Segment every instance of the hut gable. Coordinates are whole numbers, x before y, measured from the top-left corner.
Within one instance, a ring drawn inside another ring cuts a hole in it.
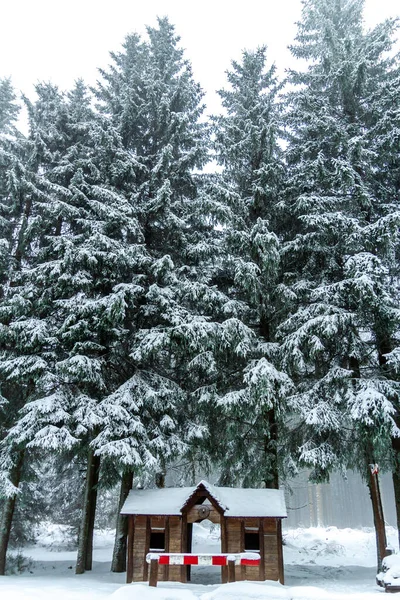
[[[218,493],[217,488],[202,480],[192,492],[187,499],[181,508],[181,513],[186,513],[196,505],[201,505],[208,499],[210,503],[218,513],[222,514],[226,512],[227,507],[220,498]]]

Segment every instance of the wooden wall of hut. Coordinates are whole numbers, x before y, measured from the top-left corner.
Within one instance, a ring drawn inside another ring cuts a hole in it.
[[[236,581],[247,580],[262,581],[266,579],[279,581],[284,584],[284,571],[283,567],[281,519],[273,518],[227,518],[221,517],[221,552],[226,553],[237,553],[247,551],[259,552],[261,556],[261,565],[256,567],[244,566],[235,566]],[[191,540],[188,540],[188,531],[191,525],[187,518],[188,514],[181,516],[129,516],[127,582],[147,581],[149,567],[146,561],[147,553],[153,551],[176,553],[187,552],[191,550]],[[186,582],[188,577],[188,568],[181,566],[166,566],[160,566],[158,573],[158,581],[167,581]],[[227,570],[224,566],[222,570],[222,582],[227,582]]]
[[[129,516],[128,537],[128,550],[127,583],[143,581],[147,581],[149,567],[146,561],[147,553],[153,551],[179,553],[184,551],[183,543],[185,538],[182,534],[182,519],[178,516],[147,516],[137,515],[135,516]],[[172,581],[181,582],[185,576],[186,570],[183,574],[183,568],[179,566],[169,566],[165,565],[159,567],[158,574],[158,581]]]
[[[228,518],[226,521],[226,552],[233,553],[248,551],[260,552],[261,558],[261,562],[259,567],[242,566],[236,566],[236,580],[257,580],[262,581],[266,579],[279,581],[284,584],[283,556],[282,552],[281,531],[281,520],[274,518]]]

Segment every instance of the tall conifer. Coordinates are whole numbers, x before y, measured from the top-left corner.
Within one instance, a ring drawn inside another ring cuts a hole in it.
[[[134,316],[135,329],[130,339],[131,366],[128,381],[102,405],[110,427],[98,439],[99,451],[113,455],[125,470],[133,469],[136,475],[154,478],[162,486],[167,467],[173,458],[190,450],[187,442],[200,435],[202,429],[198,422],[198,412],[189,399],[198,385],[198,376],[215,340],[215,325],[210,321],[215,307],[228,300],[210,285],[210,272],[205,263],[211,259],[214,240],[215,204],[202,185],[202,177],[197,174],[207,160],[207,129],[200,119],[203,109],[201,88],[194,80],[189,62],[185,59],[173,26],[165,19],[159,19],[157,27],[147,29],[148,38],[143,40],[137,35],[127,36],[122,53],[112,55],[114,65],[102,73],[103,79],[96,91],[101,110],[108,115],[120,133],[125,149],[129,153],[134,175],[134,187],[130,195],[131,204],[144,235],[143,293]],[[139,431],[137,424],[139,414],[146,415],[146,425]],[[109,418],[115,411],[115,402],[120,408],[121,421]],[[115,568],[119,569],[124,559],[115,559]],[[119,522],[118,529],[123,532],[123,525]]]
[[[138,266],[142,259],[139,245],[140,230],[124,191],[129,182],[131,167],[120,141],[119,135],[104,118],[96,116],[90,106],[90,97],[83,83],[79,81],[69,95],[61,94],[54,86],[46,84],[37,86],[38,100],[33,104],[28,102],[31,126],[30,143],[36,166],[33,179],[37,190],[30,212],[32,226],[25,229],[27,253],[21,263],[21,283],[19,289],[10,289],[8,303],[14,302],[18,291],[22,313],[10,312],[9,332],[18,331],[21,347],[10,339],[7,358],[2,365],[2,370],[9,379],[21,360],[25,370],[29,368],[31,345],[35,342],[34,356],[42,371],[35,375],[31,397],[6,439],[28,448],[39,447],[43,450],[61,452],[75,447],[84,449],[88,455],[77,571],[91,568],[91,553],[100,458],[90,444],[100,430],[101,418],[97,411],[98,404],[124,380],[124,341],[130,326],[127,315],[134,305],[141,289],[136,280]],[[25,342],[28,332],[31,343]],[[18,377],[23,372],[19,366]]]
[[[226,446],[220,453],[224,456],[222,477],[226,481],[239,481],[247,485],[258,485],[262,482],[268,487],[278,487],[278,473],[282,466],[281,455],[284,425],[285,401],[291,386],[289,378],[279,370],[276,351],[276,330],[282,316],[278,311],[282,306],[280,279],[280,250],[278,204],[284,173],[282,154],[278,143],[279,133],[279,116],[277,104],[278,85],[274,66],[266,68],[266,48],[260,48],[254,52],[244,51],[240,62],[233,61],[231,70],[227,72],[230,88],[219,92],[226,114],[215,118],[214,125],[216,158],[223,168],[221,176],[216,179],[214,194],[228,206],[230,219],[223,224],[222,236],[225,255],[220,264],[220,272],[217,278],[219,285],[240,308],[239,316],[243,325],[242,332],[252,332],[242,339],[243,355],[226,370],[227,364],[219,364],[220,378],[225,373],[225,382],[219,388],[221,406],[227,433]]]
[[[309,61],[306,71],[292,71],[288,79],[294,90],[287,94],[288,172],[285,207],[293,216],[292,231],[288,233],[285,248],[285,269],[293,300],[292,314],[281,329],[285,364],[298,383],[292,404],[302,417],[301,439],[297,440],[300,462],[313,467],[314,478],[326,477],[332,469],[357,465],[366,478],[368,464],[386,456],[391,436],[399,436],[395,418],[399,397],[398,383],[385,377],[379,367],[378,322],[389,322],[392,331],[398,327],[392,283],[388,275],[395,241],[391,236],[398,218],[388,206],[377,185],[377,158],[371,146],[371,135],[376,107],[374,93],[389,77],[393,63],[386,53],[391,47],[394,23],[389,21],[367,32],[363,28],[362,13],[364,2],[360,0],[314,0],[303,3],[303,14],[292,50],[294,56]]]

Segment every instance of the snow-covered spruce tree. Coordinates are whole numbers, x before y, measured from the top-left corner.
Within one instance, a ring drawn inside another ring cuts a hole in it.
[[[400,370],[399,327],[397,313],[400,299],[399,288],[400,277],[398,212],[400,208],[399,198],[400,186],[399,138],[400,128],[400,106],[399,102],[400,80],[399,58],[397,55],[384,81],[378,86],[373,86],[371,94],[374,110],[371,120],[371,126],[368,133],[371,150],[375,153],[376,161],[373,182],[376,196],[380,198],[380,203],[374,206],[374,211],[378,211],[386,227],[373,225],[370,232],[371,245],[384,251],[387,258],[381,274],[381,282],[385,287],[385,295],[390,298],[390,309],[387,303],[373,303],[369,309],[370,317],[374,323],[374,332],[381,377],[389,381],[399,381]],[[392,436],[393,460],[393,480],[395,495],[398,531],[400,536],[400,436]],[[395,418],[396,423],[400,428],[399,407],[397,403]],[[391,49],[389,44],[387,50]]]
[[[0,364],[0,376],[3,393],[7,398],[8,402],[6,414],[7,426],[1,445],[2,479],[2,492],[6,497],[3,519],[1,546],[1,571],[4,572],[6,554],[11,528],[16,498],[23,470],[29,461],[24,462],[25,448],[25,440],[19,439],[12,432],[19,418],[18,411],[27,403],[35,399],[46,379],[53,370],[54,363],[52,353],[54,346],[53,330],[48,319],[50,306],[46,296],[47,290],[40,289],[40,284],[31,273],[35,266],[40,245],[39,238],[41,230],[45,233],[49,225],[40,209],[41,205],[51,206],[49,195],[42,188],[38,172],[43,162],[39,155],[38,146],[32,138],[24,140],[23,156],[19,157],[18,170],[9,168],[7,172],[8,180],[14,183],[9,195],[13,202],[19,209],[15,221],[9,247],[10,258],[7,279],[0,305],[0,327],[2,353]],[[52,98],[54,106],[59,99],[55,93]]]
[[[398,401],[398,385],[382,376],[378,360],[377,331],[378,313],[396,329],[396,315],[392,285],[387,270],[393,255],[393,244],[388,242],[398,218],[392,214],[376,185],[377,158],[371,147],[370,130],[375,109],[373,91],[386,80],[391,68],[391,61],[385,54],[390,49],[394,23],[389,21],[368,32],[364,32],[362,20],[363,0],[314,0],[303,3],[303,15],[292,51],[295,57],[309,61],[306,71],[290,72],[289,82],[294,90],[287,95],[288,165],[285,208],[293,217],[285,248],[285,273],[293,304],[292,314],[281,328],[285,365],[297,382],[297,390],[291,402],[300,415],[301,423],[292,439],[299,448],[298,462],[312,467],[315,479],[327,477],[332,469],[357,465],[366,478],[366,465],[386,456],[391,436],[397,437],[399,431],[393,419]]]
[[[233,61],[231,70],[226,73],[231,88],[219,91],[226,114],[214,118],[215,153],[223,172],[215,181],[214,192],[217,198],[228,206],[230,218],[224,225],[222,234],[224,250],[216,277],[220,289],[241,305],[240,317],[244,326],[253,332],[246,354],[238,361],[218,365],[219,377],[220,409],[226,437],[221,436],[219,427],[216,449],[222,460],[222,480],[230,483],[239,481],[245,485],[263,485],[278,488],[278,475],[283,463],[283,435],[285,416],[285,401],[291,386],[289,378],[279,370],[276,354],[276,330],[282,317],[284,303],[279,285],[280,267],[279,221],[277,207],[284,174],[281,151],[278,144],[279,118],[276,97],[279,88],[274,66],[266,68],[266,48],[262,47],[253,52],[244,51],[240,62]]]
[[[101,428],[101,420],[97,410],[98,403],[125,379],[126,360],[124,340],[133,324],[130,316],[141,288],[136,275],[143,256],[139,246],[140,232],[124,190],[130,183],[131,165],[121,145],[119,135],[105,119],[96,117],[90,107],[90,97],[82,83],[78,82],[74,90],[65,98],[54,87],[47,85],[37,87],[38,101],[30,105],[31,139],[41,168],[37,178],[43,192],[35,209],[42,223],[38,230],[35,260],[24,268],[24,277],[38,287],[29,299],[48,310],[46,334],[52,336],[53,351],[48,353],[52,361],[52,367],[33,401],[28,403],[10,435],[20,443],[53,451],[70,450],[72,445],[87,455],[87,474],[84,486],[77,572],[91,567],[92,541],[100,461],[90,444]]]
[[[34,400],[54,384],[54,364],[58,349],[54,334],[54,311],[51,302],[51,292],[46,283],[44,289],[34,270],[39,263],[43,242],[57,227],[58,215],[55,210],[54,194],[45,183],[45,174],[56,151],[60,152],[61,136],[57,134],[56,122],[63,98],[53,86],[38,86],[37,113],[41,115],[41,120],[52,132],[46,141],[34,127],[33,108],[28,102],[31,120],[31,133],[26,143],[24,170],[19,176],[20,195],[23,211],[14,240],[13,249],[13,268],[10,273],[10,281],[1,307],[3,352],[1,367],[3,386],[8,385],[12,394],[10,401],[13,411],[7,411],[10,429],[3,443],[5,457],[15,454],[18,449],[21,460],[26,451],[26,445],[30,440],[29,435],[19,435],[15,430],[19,425],[18,409]],[[53,428],[54,444],[71,443],[71,437],[65,429],[57,433]],[[57,405],[59,422],[65,406]],[[25,465],[32,462],[31,454]],[[18,472],[20,476],[22,470],[20,465]]]
[[[132,352],[143,346],[145,351],[131,362],[130,377],[124,385],[103,402],[104,417],[109,425],[96,440],[100,454],[119,460],[123,473],[120,503],[128,491],[127,481],[132,472],[147,479],[153,476],[162,477],[167,461],[184,449],[182,439],[177,432],[177,407],[182,402],[182,392],[172,377],[167,351],[160,357],[161,348],[165,346],[166,332],[171,324],[185,323],[190,314],[180,307],[176,292],[179,281],[174,272],[176,266],[182,264],[186,243],[188,204],[195,199],[196,189],[191,170],[202,165],[205,159],[205,147],[203,141],[203,127],[197,123],[201,112],[201,91],[193,80],[188,63],[184,59],[172,26],[166,20],[160,20],[158,29],[148,29],[149,41],[143,41],[137,34],[126,37],[122,53],[111,55],[114,63],[109,71],[102,71],[103,80],[99,85],[97,93],[103,111],[108,114],[119,131],[125,147],[130,154],[135,176],[135,187],[131,195],[133,207],[145,234],[146,276],[140,309],[135,316],[137,329],[130,342]],[[116,571],[125,570],[126,520],[118,516],[116,539],[112,569]]]
[[[107,436],[99,436],[99,452],[110,453],[124,465],[147,477],[153,472],[161,485],[168,464],[179,454],[194,453],[192,439],[205,431],[198,417],[203,404],[199,405],[197,397],[206,395],[204,382],[215,376],[215,352],[222,354],[230,347],[245,352],[246,342],[242,334],[246,328],[236,318],[237,302],[231,301],[215,287],[213,257],[218,250],[216,224],[226,218],[227,207],[209,194],[202,182],[204,178],[196,173],[207,160],[207,131],[200,119],[202,112],[202,92],[194,80],[189,63],[185,60],[173,27],[166,19],[160,19],[156,28],[148,28],[148,39],[142,41],[137,35],[126,38],[123,52],[113,56],[114,64],[104,75],[97,92],[101,107],[118,128],[135,170],[136,187],[130,198],[143,231],[147,258],[143,299],[136,316],[137,332],[131,340],[132,378],[104,407],[111,416],[115,400],[123,410],[124,427],[120,427],[120,418],[111,420]],[[137,442],[129,432],[135,429],[138,411],[147,412],[142,406],[143,401],[149,402],[149,420],[143,435],[150,435],[159,447],[143,462],[135,447]],[[145,391],[138,397],[140,388]]]
[[[24,447],[10,441],[7,436],[17,417],[18,411],[31,396],[36,378],[40,376],[43,364],[39,357],[33,356],[39,344],[37,335],[41,327],[36,328],[33,322],[23,318],[29,301],[18,292],[24,285],[21,274],[23,262],[29,260],[30,251],[28,230],[31,218],[32,199],[37,192],[31,176],[31,169],[34,162],[28,148],[27,141],[15,128],[15,121],[18,114],[18,109],[9,80],[2,80],[0,86],[0,268],[0,397],[7,402],[0,413],[0,496],[2,500],[0,532],[0,574],[4,576],[5,570],[7,549],[10,538],[12,522],[24,464]],[[13,328],[12,320],[18,321]]]

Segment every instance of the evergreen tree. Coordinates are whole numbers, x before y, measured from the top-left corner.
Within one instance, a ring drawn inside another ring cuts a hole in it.
[[[20,293],[21,277],[21,264],[26,255],[26,241],[33,197],[37,191],[30,172],[32,160],[26,140],[16,129],[15,123],[19,110],[15,100],[15,95],[9,80],[1,80],[0,85],[0,348],[0,395],[2,399],[3,409],[0,414],[0,496],[3,500],[2,505],[0,531],[0,574],[4,576],[7,549],[11,533],[11,527],[24,464],[24,452],[22,446],[8,442],[7,433],[17,417],[18,411],[29,398],[33,388],[33,380],[42,368],[41,360],[30,353],[37,346],[40,327],[36,329],[33,321],[25,320],[21,317],[26,309],[26,301]],[[10,355],[7,350],[10,346],[13,350]],[[10,323],[14,318],[16,322],[14,326]]]
[[[371,247],[379,249],[379,254],[384,254],[386,259],[380,277],[380,283],[384,288],[380,293],[385,295],[386,303],[373,301],[366,311],[373,325],[374,337],[380,374],[382,378],[392,385],[399,381],[400,368],[399,363],[400,353],[399,349],[397,308],[399,304],[399,200],[400,168],[398,151],[399,131],[399,110],[398,93],[400,88],[399,69],[399,57],[395,56],[390,70],[381,85],[372,87],[371,98],[373,109],[368,137],[371,150],[375,153],[375,167],[373,175],[374,195],[380,198],[380,203],[373,206],[374,213],[379,212],[380,220],[372,224],[369,234]],[[395,495],[398,531],[400,532],[400,437],[392,434],[393,462],[393,480]],[[399,406],[397,401],[394,417],[397,427],[400,427]],[[392,50],[389,43],[386,50]]]
[[[136,279],[137,268],[142,259],[138,242],[141,233],[123,189],[129,182],[131,168],[114,128],[103,119],[97,118],[90,107],[90,98],[83,83],[79,82],[67,98],[51,85],[37,86],[38,99],[35,104],[28,103],[31,123],[30,141],[37,166],[36,183],[40,191],[33,204],[31,216],[33,225],[29,230],[32,255],[20,266],[23,283],[19,290],[19,296],[28,296],[29,302],[22,305],[25,319],[10,310],[9,332],[18,327],[21,343],[8,348],[8,361],[3,362],[2,369],[11,368],[16,372],[15,360],[28,364],[26,353],[31,350],[24,338],[28,324],[30,338],[36,342],[35,357],[43,371],[35,378],[31,401],[27,402],[21,416],[6,438],[14,443],[50,451],[66,451],[75,446],[86,449],[88,458],[77,571],[91,568],[92,539],[100,461],[90,443],[100,430],[101,418],[96,411],[99,402],[124,380],[124,340],[130,328],[129,314],[141,289]],[[9,303],[15,302],[15,290],[10,290]]]
[[[135,190],[132,196],[132,204],[143,231],[146,256],[144,291],[135,319],[137,330],[131,341],[132,379],[114,398],[124,410],[124,428],[118,427],[120,421],[110,421],[113,428],[108,430],[107,451],[119,452],[122,464],[128,466],[127,447],[131,453],[131,467],[138,474],[155,472],[157,484],[162,486],[168,464],[181,453],[193,460],[199,446],[194,442],[205,435],[206,429],[202,417],[205,404],[200,402],[207,394],[213,382],[217,353],[219,358],[231,348],[231,354],[241,354],[245,345],[240,346],[245,328],[236,317],[238,303],[216,288],[214,256],[221,252],[216,226],[225,216],[228,208],[209,193],[209,181],[198,173],[207,160],[208,129],[200,119],[203,111],[201,88],[194,81],[189,63],[185,60],[173,27],[166,19],[159,19],[157,28],[148,28],[148,40],[142,41],[137,35],[126,38],[123,53],[113,56],[114,63],[108,72],[103,72],[103,82],[96,91],[103,112],[107,113],[118,128],[135,170]],[[136,428],[138,409],[145,414],[147,402],[153,407],[143,435],[157,435],[158,450],[151,454],[152,461],[140,466],[134,440],[127,445],[125,441],[127,432]],[[114,400],[105,406],[109,412],[113,410]]]
[[[183,262],[187,244],[189,201],[195,202],[196,189],[191,170],[204,162],[206,154],[202,139],[204,127],[197,122],[202,110],[200,104],[202,94],[198,85],[194,83],[189,65],[184,59],[172,26],[165,19],[159,21],[159,28],[148,28],[149,41],[144,42],[137,34],[126,37],[123,53],[111,55],[114,63],[108,72],[102,70],[103,82],[99,84],[97,93],[103,112],[109,115],[120,133],[124,146],[130,155],[135,178],[135,186],[131,193],[131,202],[144,233],[146,258],[143,291],[138,310],[132,316],[135,326],[130,339],[131,363],[126,382],[101,405],[108,426],[96,441],[100,453],[117,459],[125,473],[121,489],[121,503],[128,490],[126,483],[130,473],[147,478],[165,473],[166,462],[184,450],[182,432],[177,426],[177,411],[183,399],[182,391],[172,376],[167,349],[168,326],[186,321],[190,313],[181,307],[176,291],[180,283],[175,273],[176,267]],[[117,534],[112,568],[117,571],[125,570],[126,520],[120,517],[117,523]]]
[[[222,412],[227,433],[226,446],[220,453],[224,456],[222,467],[222,479],[228,482],[240,480],[244,485],[258,485],[262,482],[268,487],[278,487],[278,473],[282,468],[282,452],[278,455],[278,447],[283,451],[283,436],[285,417],[285,400],[291,386],[289,378],[279,370],[276,352],[276,330],[281,318],[278,307],[282,303],[280,281],[280,257],[278,201],[284,173],[282,154],[278,145],[279,117],[276,98],[279,87],[275,74],[275,67],[266,68],[266,50],[263,46],[254,52],[244,51],[240,63],[233,61],[231,70],[227,72],[230,89],[219,91],[226,114],[214,119],[216,160],[223,166],[223,172],[215,184],[215,192],[220,201],[227,204],[230,218],[223,226],[223,244],[225,256],[221,260],[218,281],[221,289],[241,306],[240,320],[252,335],[247,337],[249,348],[239,361],[231,362],[232,371],[225,373],[226,379],[220,388]],[[218,371],[223,372],[226,365],[221,364]]]
[[[313,476],[317,479],[326,477],[332,469],[357,465],[366,477],[366,465],[384,457],[391,437],[399,434],[393,418],[398,401],[398,385],[384,377],[379,368],[377,333],[377,322],[390,321],[391,330],[398,328],[392,284],[387,273],[393,254],[393,240],[387,244],[397,220],[376,187],[377,156],[371,151],[370,134],[376,108],[374,93],[390,74],[393,62],[385,55],[391,46],[394,23],[389,21],[366,33],[362,25],[363,0],[314,0],[303,4],[303,15],[292,51],[295,57],[308,60],[308,68],[302,72],[292,71],[288,80],[294,89],[287,94],[288,163],[289,167],[285,208],[293,215],[292,230],[288,233],[285,249],[285,271],[292,298],[292,314],[281,327],[284,360],[288,370],[297,381],[297,390],[291,401],[301,420],[300,437],[292,437],[299,449],[299,462],[314,467]]]

